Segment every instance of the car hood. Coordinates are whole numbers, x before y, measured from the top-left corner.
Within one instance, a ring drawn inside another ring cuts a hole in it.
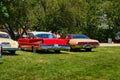
[[[11,47],[18,47],[18,42],[11,39],[1,38],[0,39],[0,44],[5,43],[6,43],[6,42],[11,44]]]
[[[79,42],[98,42],[99,44],[99,41],[98,40],[90,39],[70,39],[69,43],[77,44]]]

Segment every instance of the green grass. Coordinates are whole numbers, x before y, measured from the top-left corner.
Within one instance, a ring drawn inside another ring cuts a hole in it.
[[[94,51],[90,52],[61,52],[61,54],[57,54],[53,53],[50,54],[46,53],[36,53],[21,51],[17,51],[16,55],[3,55],[3,57],[4,58],[0,59],[0,80],[120,80],[120,47],[100,47],[98,48],[92,50]]]

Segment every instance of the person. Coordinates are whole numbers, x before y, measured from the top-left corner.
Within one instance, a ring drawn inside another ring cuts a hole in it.
[[[52,31],[51,32],[55,37],[56,38],[60,38],[61,36],[60,37],[60,32]]]
[[[61,37],[59,32],[56,32],[56,37],[59,38]]]
[[[57,38],[56,33],[55,31],[51,31],[51,33],[55,36],[53,37]]]

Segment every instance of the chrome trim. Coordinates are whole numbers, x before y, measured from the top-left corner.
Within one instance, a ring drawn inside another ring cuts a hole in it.
[[[86,44],[82,45],[76,45],[76,48],[95,48],[99,46],[100,45],[93,45],[89,44]]]
[[[70,46],[68,45],[59,45],[55,44],[53,45],[40,45],[39,49],[40,48],[41,49],[54,50],[69,50],[70,48]]]
[[[3,48],[3,51],[8,51],[17,50],[21,50],[18,48]]]

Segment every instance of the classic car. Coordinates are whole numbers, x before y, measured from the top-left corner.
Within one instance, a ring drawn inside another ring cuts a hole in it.
[[[72,51],[76,50],[83,49],[87,51],[91,51],[93,47],[94,48],[95,48],[99,46],[99,41],[97,40],[91,39],[87,36],[82,34],[66,34],[64,37],[64,38],[69,39],[70,39],[69,42],[69,43],[71,47],[70,51],[71,50]]]
[[[69,39],[59,39],[55,37],[52,33],[48,32],[43,32],[36,31],[32,32],[28,32],[27,35],[22,35],[24,36],[18,39],[19,46],[21,49],[22,50],[32,50],[32,52],[34,52],[42,50],[47,50],[45,51],[49,50],[52,50],[56,52],[60,52],[60,50],[70,50],[70,47],[68,43],[69,41]]]
[[[120,42],[120,32],[117,32],[115,36],[115,40],[116,42]]]
[[[0,43],[0,58],[2,58],[2,45]]]
[[[1,51],[4,52],[6,51],[12,53],[10,54],[15,54],[16,50],[20,49],[18,47],[18,42],[11,39],[11,38],[8,33],[4,32],[0,32],[0,43],[2,46]]]

